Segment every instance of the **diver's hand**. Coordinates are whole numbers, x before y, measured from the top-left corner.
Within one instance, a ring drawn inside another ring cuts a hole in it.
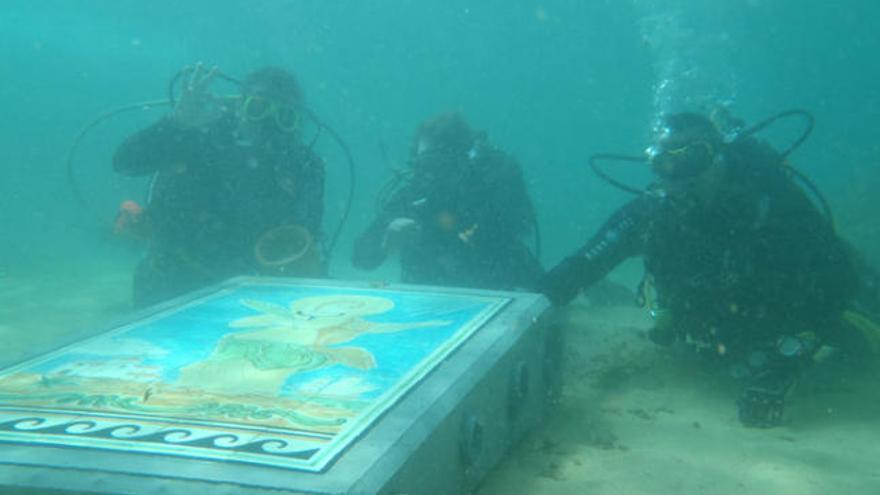
[[[218,73],[218,66],[206,70],[202,63],[198,63],[193,67],[184,67],[182,76],[183,82],[181,93],[172,113],[172,119],[182,126],[200,128],[207,126],[220,118],[223,112],[223,107],[218,98],[209,92],[208,88]]]
[[[420,226],[416,220],[406,217],[400,217],[392,220],[386,227],[382,243],[383,250],[387,253],[392,251],[409,242],[415,237],[416,233],[420,230]]]
[[[584,261],[579,257],[572,256],[565,259],[542,276],[538,283],[538,290],[542,293],[555,305],[566,305],[577,296],[582,288],[583,269]]]

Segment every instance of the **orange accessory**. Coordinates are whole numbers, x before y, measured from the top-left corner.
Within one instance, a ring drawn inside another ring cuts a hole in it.
[[[114,234],[125,237],[140,239],[146,238],[147,236],[143,207],[133,200],[126,200],[121,203],[113,226]]]

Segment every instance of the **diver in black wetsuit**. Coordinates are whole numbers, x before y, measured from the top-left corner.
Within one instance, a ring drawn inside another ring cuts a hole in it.
[[[747,387],[738,402],[740,422],[748,426],[775,426],[781,421],[785,396],[821,344],[852,347],[857,345],[841,324],[843,313],[856,292],[858,282],[847,247],[781,165],[782,157],[770,146],[752,137],[726,142],[708,117],[684,112],[666,117],[655,145],[649,149],[650,164],[658,179],[646,192],[619,209],[581,249],[551,270],[542,282],[542,290],[556,304],[568,303],[581,289],[596,282],[627,257],[644,256],[647,280],[657,293],[652,312],[656,323],[648,335],[658,344],[686,343],[711,360],[728,366],[735,375],[744,379]]]
[[[392,251],[399,250],[403,281],[412,283],[498,289],[534,288],[543,270],[523,239],[535,228],[535,215],[519,166],[513,158],[490,144],[484,133],[472,130],[460,114],[450,113],[426,121],[419,127],[412,146],[410,168],[381,206],[380,212],[364,233],[356,240],[352,259],[355,266],[362,269],[372,269],[380,265]]]
[[[324,181],[324,162],[301,140],[299,106],[303,98],[296,78],[281,68],[267,67],[253,72],[241,84],[241,94],[229,99],[213,96],[207,88],[218,72],[197,67],[185,72],[186,81],[173,112],[153,125],[129,137],[114,153],[113,170],[125,175],[154,175],[149,201],[143,214],[149,234],[149,247],[134,276],[134,303],[139,306],[155,303],[234,276],[255,274],[317,276],[326,273],[321,252]],[[294,245],[304,253],[290,262],[278,253]]]

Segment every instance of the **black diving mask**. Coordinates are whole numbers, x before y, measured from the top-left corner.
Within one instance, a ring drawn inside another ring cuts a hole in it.
[[[704,140],[700,140],[684,144],[676,145],[661,143],[650,146],[646,151],[647,157],[653,171],[663,179],[674,181],[685,180],[696,178],[709,168],[715,158],[715,149],[712,144]]]

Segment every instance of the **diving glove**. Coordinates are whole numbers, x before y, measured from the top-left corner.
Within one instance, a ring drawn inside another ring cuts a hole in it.
[[[565,259],[544,275],[538,283],[538,289],[542,293],[555,305],[565,305],[575,298],[581,289],[584,276],[584,269],[586,264],[582,258],[574,256]]]

